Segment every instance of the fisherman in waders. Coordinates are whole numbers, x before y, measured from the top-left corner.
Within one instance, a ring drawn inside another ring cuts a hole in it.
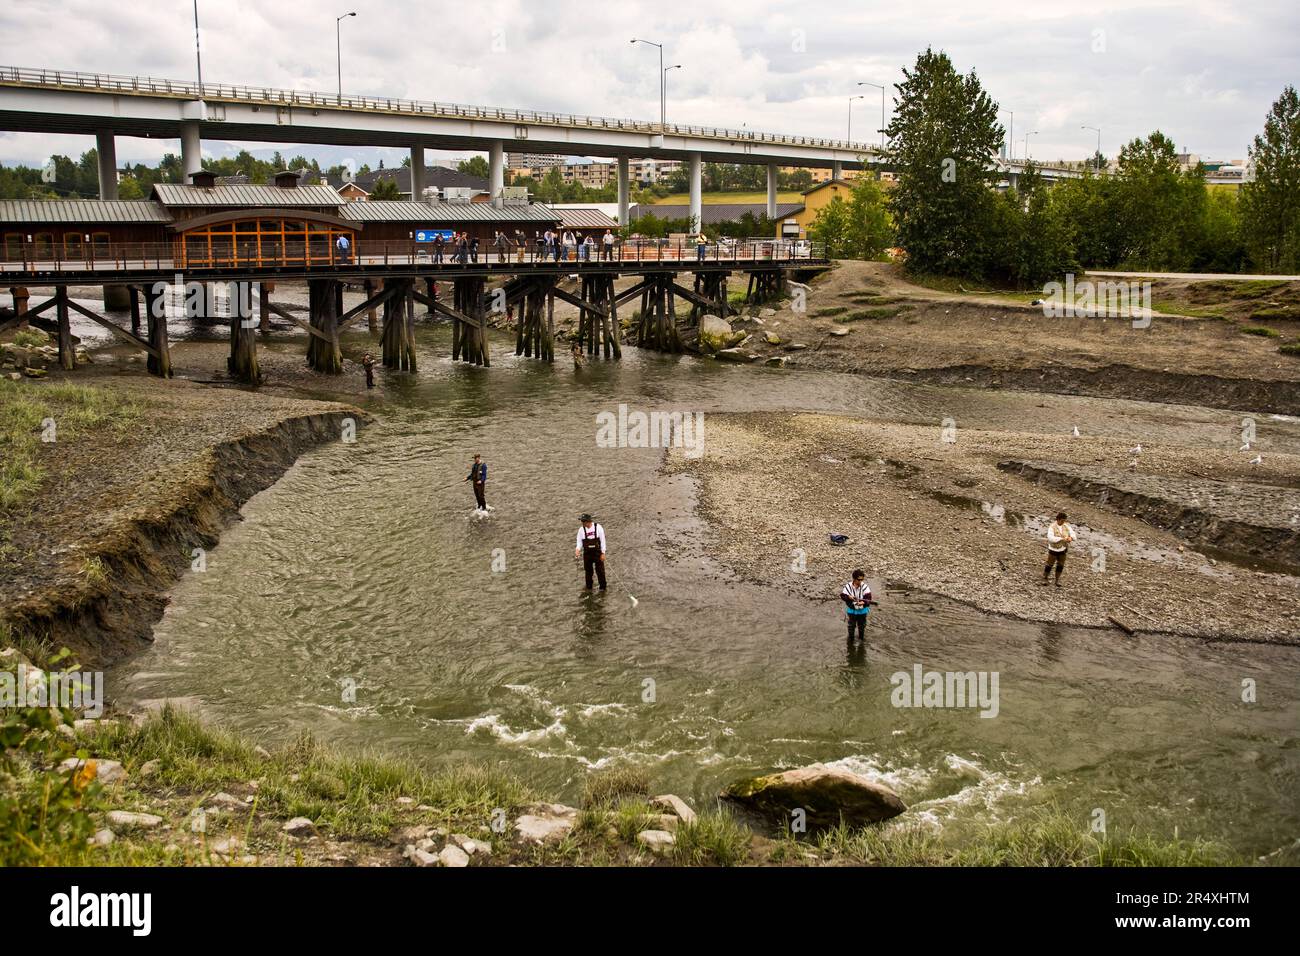
[[[606,590],[606,578],[604,562],[606,551],[606,541],[604,529],[600,524],[594,522],[591,514],[584,513],[581,517],[581,525],[577,533],[575,552],[575,556],[583,559],[586,589],[590,590],[593,585],[593,569],[598,579],[600,590]]]
[[[365,373],[366,383],[367,388],[371,388],[375,387],[374,376],[374,371],[375,361],[370,352],[365,352],[361,363]]]
[[[1048,585],[1049,576],[1055,566],[1054,584],[1060,588],[1060,579],[1065,563],[1069,543],[1075,540],[1075,531],[1066,521],[1066,513],[1060,512],[1053,523],[1049,525],[1047,533],[1048,553],[1041,583],[1044,586]]]
[[[484,512],[488,510],[485,499],[485,484],[487,476],[487,465],[481,461],[481,455],[475,455],[473,464],[470,473],[464,480],[471,481],[477,505],[477,510]]]
[[[841,600],[845,603],[848,632],[848,640],[852,641],[856,637],[865,641],[865,625],[872,601],[871,590],[865,579],[865,572],[856,568],[852,573],[852,580],[844,585],[841,594]]]

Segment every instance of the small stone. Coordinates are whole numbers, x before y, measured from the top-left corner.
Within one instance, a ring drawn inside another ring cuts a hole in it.
[[[672,794],[666,794],[655,797],[651,802],[652,805],[665,808],[674,814],[683,822],[689,823],[695,821],[696,815],[692,808],[679,797]]]
[[[424,867],[430,867],[438,865],[440,861],[439,856],[427,851],[419,849],[414,849],[410,858],[417,866]]]
[[[270,759],[272,755],[267,749],[260,745],[256,745],[254,748],[254,753],[258,756],[264,759]]]
[[[290,835],[304,837],[316,834],[316,827],[313,821],[305,817],[294,817],[282,826],[282,831]]]
[[[217,793],[204,802],[210,806],[242,809],[245,805],[244,801],[229,794],[224,792]]]
[[[108,813],[106,819],[110,826],[119,830],[142,829],[150,829],[156,827],[163,822],[163,817],[152,814],[115,810]]]
[[[103,828],[96,832],[88,841],[88,844],[94,846],[107,846],[113,843],[115,839],[115,834],[111,829]]]
[[[459,847],[467,853],[473,855],[477,849],[477,842],[466,835],[457,833],[449,836],[450,842]]]
[[[396,803],[403,805],[411,805],[416,802],[413,798],[404,796],[396,798]]]
[[[666,853],[675,843],[675,837],[671,833],[661,830],[644,830],[637,834],[637,842],[657,854]]]
[[[240,840],[236,837],[229,837],[215,843],[211,847],[212,852],[217,855],[224,858],[229,858],[237,855],[243,848]]]
[[[105,785],[111,785],[125,780],[129,776],[119,761],[92,758],[84,761],[79,758],[72,757],[65,760],[59,765],[61,770],[70,771],[78,771],[84,766],[93,766],[93,771],[98,782]]]
[[[438,857],[444,867],[466,867],[469,863],[469,856],[464,850],[457,846],[451,845],[447,845],[441,852]]]
[[[426,828],[422,826],[407,826],[395,831],[391,839],[394,844],[416,844],[420,841],[426,838],[428,832]]]
[[[142,777],[147,777],[152,776],[158,772],[161,766],[161,761],[158,759],[151,759],[143,764],[139,769],[139,772]]]

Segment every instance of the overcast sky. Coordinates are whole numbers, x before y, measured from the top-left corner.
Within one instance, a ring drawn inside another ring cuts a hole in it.
[[[628,40],[636,35],[665,43],[665,63],[683,65],[667,75],[669,120],[820,136],[845,136],[852,94],[854,139],[875,139],[880,122],[880,92],[856,82],[894,83],[927,45],[944,49],[962,72],[974,69],[1006,115],[1013,110],[1017,155],[1023,155],[1025,132],[1035,159],[1089,156],[1097,135],[1081,126],[1102,127],[1102,152],[1113,156],[1121,143],[1160,128],[1180,145],[1211,159],[1241,158],[1283,85],[1300,83],[1300,4],[1293,0],[1148,0],[928,2],[786,2],[782,0],[583,0],[469,0],[463,3],[384,0],[339,0],[331,6],[266,0],[199,0],[204,78],[208,81],[332,91],[336,84],[334,15],[358,11],[341,25],[345,92],[657,120],[657,52]],[[196,75],[191,0],[104,2],[100,0],[2,0],[0,14],[3,64],[191,79]],[[0,161],[40,163],[54,151],[77,156],[94,138],[0,133]],[[177,142],[119,139],[118,161],[154,161]]]

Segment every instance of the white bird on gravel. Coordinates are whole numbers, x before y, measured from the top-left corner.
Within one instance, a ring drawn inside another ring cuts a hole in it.
[[[1258,455],[1249,462],[1253,465],[1258,465],[1262,464],[1263,460],[1262,455]]]
[[[639,603],[637,599],[633,596],[629,594],[630,601],[633,608],[637,607]]]
[[[1138,444],[1129,450],[1129,453],[1133,455],[1139,455],[1143,452],[1142,445]]]
[[[1072,433],[1072,437],[1080,437],[1080,432],[1077,425],[1073,427]]]
[[[1239,451],[1249,451],[1251,446],[1249,442],[1245,442],[1241,447],[1240,445]]]

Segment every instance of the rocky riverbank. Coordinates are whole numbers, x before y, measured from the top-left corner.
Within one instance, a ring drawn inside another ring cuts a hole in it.
[[[1300,473],[1300,455],[1274,454],[1254,465],[1242,454],[1170,444],[1137,452],[1113,438],[967,429],[960,430],[809,414],[746,414],[709,417],[703,457],[691,459],[675,451],[664,462],[668,472],[691,474],[698,483],[701,510],[714,529],[714,556],[746,578],[789,589],[816,601],[833,602],[850,569],[862,566],[881,601],[895,588],[930,591],[993,613],[1035,621],[1193,636],[1217,640],[1300,644],[1300,579],[1286,568],[1250,567],[1252,556],[1275,554],[1279,534],[1294,546],[1300,511],[1294,476]],[[1078,534],[1061,587],[1042,587],[1046,524],[1058,510],[1066,511]],[[1134,508],[1129,496],[1097,492],[1105,482],[1168,488],[1161,507]],[[1229,528],[1221,518],[1190,519],[1198,501],[1173,502],[1181,486],[1206,488],[1200,509],[1236,518]],[[1062,474],[1092,476],[1089,482],[1040,482],[1045,461]],[[1195,543],[1216,527],[1221,551],[1199,552]],[[832,545],[830,534],[847,535],[847,545]],[[802,555],[805,569],[799,570],[791,555]]]

